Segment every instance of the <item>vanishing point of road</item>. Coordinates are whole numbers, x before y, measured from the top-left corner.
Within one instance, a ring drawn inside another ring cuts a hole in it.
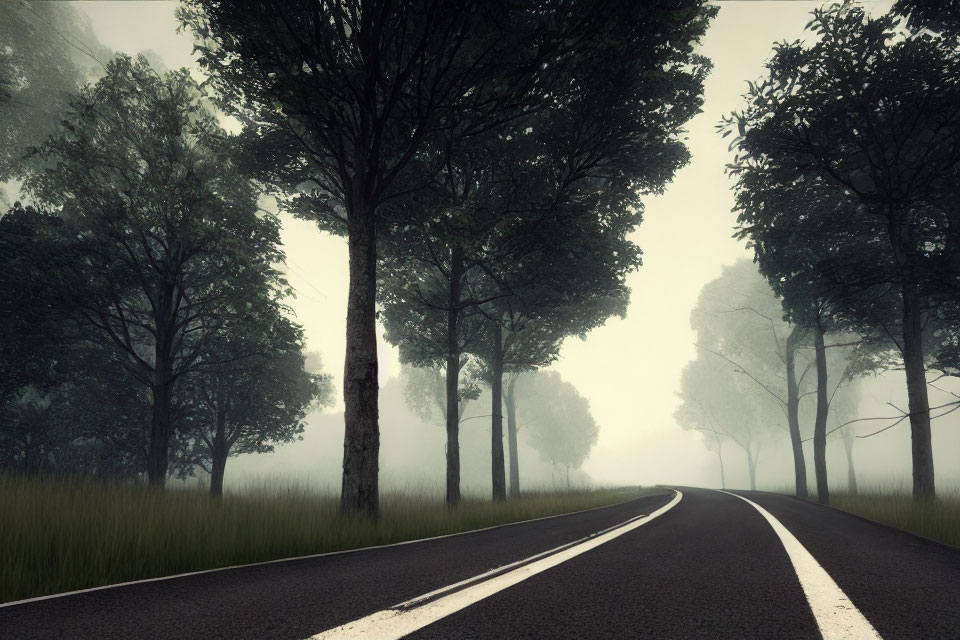
[[[490,639],[534,638],[755,639],[960,639],[960,549],[933,542],[810,502],[773,494],[682,488],[594,510],[416,542],[175,577],[0,606],[0,639],[92,638],[371,639]]]

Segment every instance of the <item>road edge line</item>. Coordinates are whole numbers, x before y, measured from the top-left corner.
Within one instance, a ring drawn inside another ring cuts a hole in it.
[[[740,495],[724,490],[717,491],[740,499],[752,506],[763,516],[780,540],[791,562],[823,640],[882,640],[882,637],[825,570],[795,536],[777,519],[760,505]]]

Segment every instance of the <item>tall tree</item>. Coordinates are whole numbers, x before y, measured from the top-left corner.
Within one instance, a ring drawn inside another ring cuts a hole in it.
[[[933,498],[935,489],[922,330],[926,308],[937,306],[937,296],[955,297],[958,271],[944,268],[956,251],[957,209],[945,196],[956,189],[960,152],[960,54],[953,39],[927,32],[913,33],[898,30],[896,17],[869,18],[860,7],[847,3],[816,11],[809,27],[820,38],[808,47],[798,42],[778,45],[768,65],[769,77],[751,87],[746,112],[738,115],[737,164],[756,163],[781,175],[779,182],[790,184],[789,178],[819,180],[855,202],[835,214],[847,237],[859,237],[858,245],[881,255],[877,275],[890,274],[885,280],[873,280],[879,290],[891,290],[899,316],[901,349],[907,378],[913,455],[914,495],[918,498]]]
[[[638,10],[633,2],[558,2],[542,5],[498,3],[474,5],[427,0],[393,3],[386,0],[306,0],[284,5],[266,2],[243,6],[211,0],[190,0],[179,13],[200,39],[201,61],[223,94],[225,106],[246,117],[251,126],[281,142],[270,155],[281,159],[269,173],[282,182],[309,186],[305,204],[306,214],[347,232],[350,250],[350,285],[344,391],[346,424],[341,509],[378,514],[378,433],[375,317],[377,234],[380,206],[400,191],[401,177],[419,150],[433,144],[435,149],[547,106],[566,66],[574,60],[588,60],[600,70],[609,28]],[[702,14],[701,2],[670,3],[678,20],[694,21]]]
[[[38,151],[48,165],[29,174],[25,187],[40,201],[59,210],[66,237],[75,239],[78,261],[64,265],[47,284],[74,306],[86,325],[110,341],[152,395],[152,421],[147,474],[152,485],[162,486],[167,476],[174,388],[178,380],[198,363],[205,340],[242,316],[242,308],[227,314],[223,301],[230,296],[279,297],[281,281],[272,264],[282,261],[276,219],[258,215],[255,192],[234,167],[222,144],[223,132],[200,104],[200,91],[185,69],[160,76],[143,59],[118,58],[108,64],[106,77],[73,97],[60,129]]]
[[[421,146],[434,138],[461,135],[465,129],[481,128],[521,114],[548,81],[559,50],[547,42],[546,25],[554,18],[567,35],[581,14],[568,16],[554,10],[541,13],[519,6],[465,7],[438,1],[392,3],[388,1],[306,0],[284,4],[268,2],[241,5],[210,0],[192,0],[181,7],[180,17],[197,35],[201,61],[223,97],[222,106],[239,115],[265,138],[285,141],[274,147],[287,153],[272,176],[286,183],[294,173],[293,186],[309,181],[307,213],[348,236],[350,281],[347,314],[347,349],[344,373],[345,431],[341,510],[376,517],[379,512],[378,471],[379,441],[375,323],[378,211]]]

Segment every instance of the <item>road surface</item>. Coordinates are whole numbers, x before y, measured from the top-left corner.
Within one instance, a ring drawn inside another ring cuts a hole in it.
[[[809,638],[960,639],[960,551],[808,502],[771,494],[680,488],[677,494],[648,497],[602,509],[420,542],[193,575],[0,607],[0,638],[237,638],[330,639],[407,637],[416,639],[599,638],[758,638]]]

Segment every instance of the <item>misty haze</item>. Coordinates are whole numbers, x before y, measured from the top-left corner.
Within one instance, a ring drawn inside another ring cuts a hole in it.
[[[960,639],[960,228],[960,5],[954,0],[489,0],[186,0],[70,1],[0,0],[0,638],[705,638]]]

